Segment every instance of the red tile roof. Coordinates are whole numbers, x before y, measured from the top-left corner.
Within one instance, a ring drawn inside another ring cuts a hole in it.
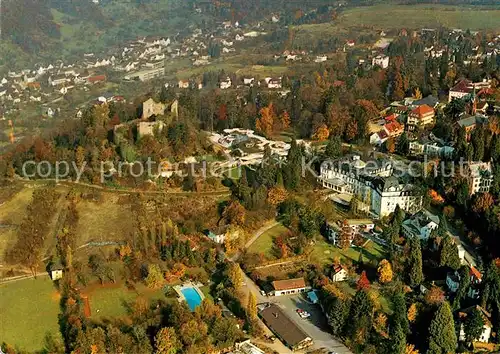
[[[104,75],[98,75],[90,77],[86,80],[88,80],[88,82],[93,82],[104,81],[106,80],[106,76]]]
[[[431,107],[425,104],[419,106],[413,110],[412,111],[412,112],[420,117],[430,113],[434,113],[434,109]]]
[[[478,279],[478,280],[482,280],[482,275],[476,268],[472,266],[470,270],[470,275],[471,275]]]
[[[288,290],[304,288],[307,287],[303,278],[296,278],[294,279],[289,279],[285,280],[273,281],[272,285],[273,285],[274,289],[279,291],[284,290]]]
[[[383,127],[390,133],[388,134],[392,134],[398,131],[403,129],[403,125],[396,121],[393,122],[388,123]]]
[[[333,270],[333,274],[336,274],[340,272],[340,271],[344,269],[345,268],[341,265],[338,265],[334,266]]]
[[[388,121],[395,121],[397,117],[397,115],[393,113],[394,114],[391,114],[385,117],[385,120]]]

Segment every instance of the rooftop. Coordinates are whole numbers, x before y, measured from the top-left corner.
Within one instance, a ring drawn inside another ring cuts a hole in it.
[[[293,347],[301,344],[302,342],[311,340],[304,331],[295,324],[276,304],[272,304],[260,311],[260,315],[268,326],[282,339],[290,346]]]
[[[306,286],[305,282],[303,278],[297,278],[293,279],[289,279],[285,280],[273,281],[272,284],[275,290],[288,290],[301,288],[305,288]]]

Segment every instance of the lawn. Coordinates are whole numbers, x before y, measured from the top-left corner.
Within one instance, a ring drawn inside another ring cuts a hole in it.
[[[172,301],[174,298],[167,298],[162,289],[152,290],[141,284],[135,284],[136,290],[131,290],[127,289],[124,284],[120,283],[114,284],[105,284],[104,286],[94,285],[91,286],[82,290],[82,293],[88,295],[91,311],[91,318],[95,319],[115,317],[122,317],[127,315],[127,306],[131,303],[139,296],[151,301],[159,300]]]
[[[357,26],[387,28],[433,28],[445,27],[477,30],[488,29],[496,29],[500,28],[500,9],[490,10],[476,6],[423,5],[395,5],[380,5],[365,7],[359,7],[347,10],[341,14],[337,20],[338,26],[348,27]]]
[[[60,311],[59,302],[61,296],[48,276],[42,276],[37,279],[28,279],[0,285],[0,311],[2,322],[0,326],[0,339],[9,344],[31,352],[43,349],[45,335],[49,332],[59,337],[58,315]],[[121,283],[115,284],[93,285],[83,289],[82,293],[88,295],[91,309],[91,318],[95,320],[111,317],[122,317],[127,315],[127,304],[131,303],[139,296],[151,301],[162,299],[166,301],[176,301],[175,298],[165,296],[163,289],[152,290],[141,284],[137,284],[135,290],[129,290]]]
[[[0,311],[2,324],[0,326],[0,339],[11,345],[16,346],[29,352],[34,352],[43,348],[45,335],[49,333],[59,336],[58,315],[60,311],[59,304],[59,296],[50,277],[42,276],[37,279],[28,279],[0,285]]]
[[[273,243],[273,239],[278,236],[282,234],[288,230],[286,227],[281,224],[279,224],[265,232],[259,237],[255,241],[249,248],[249,252],[258,253],[263,253],[267,259],[273,259],[277,258],[272,254]]]
[[[373,260],[382,260],[385,256],[385,252],[381,246],[372,241],[368,241],[363,248],[352,247],[346,250],[343,250],[329,243],[325,240],[321,240],[314,245],[311,255],[311,259],[321,264],[332,264],[334,259],[338,257],[341,261],[348,259],[356,263],[359,259],[360,251],[362,251],[364,261]]]

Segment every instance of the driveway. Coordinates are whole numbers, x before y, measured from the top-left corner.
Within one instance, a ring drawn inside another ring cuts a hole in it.
[[[296,295],[292,296],[282,296],[269,298],[270,301],[279,305],[289,317],[311,337],[314,340],[313,349],[325,349],[340,354],[351,354],[352,352],[339,341],[332,336],[328,327],[326,318],[318,305],[312,304],[303,297],[303,295]],[[311,314],[311,317],[307,319],[301,319],[295,310],[298,308],[305,310]]]

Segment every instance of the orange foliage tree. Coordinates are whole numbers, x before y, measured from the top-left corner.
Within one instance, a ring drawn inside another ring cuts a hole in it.
[[[273,131],[273,126],[275,117],[273,104],[271,102],[268,106],[264,107],[260,110],[260,118],[257,119],[256,124],[256,130],[266,136],[269,136]]]
[[[323,124],[319,126],[315,132],[312,137],[312,139],[320,141],[324,141],[327,140],[330,134],[330,133],[326,124]]]

